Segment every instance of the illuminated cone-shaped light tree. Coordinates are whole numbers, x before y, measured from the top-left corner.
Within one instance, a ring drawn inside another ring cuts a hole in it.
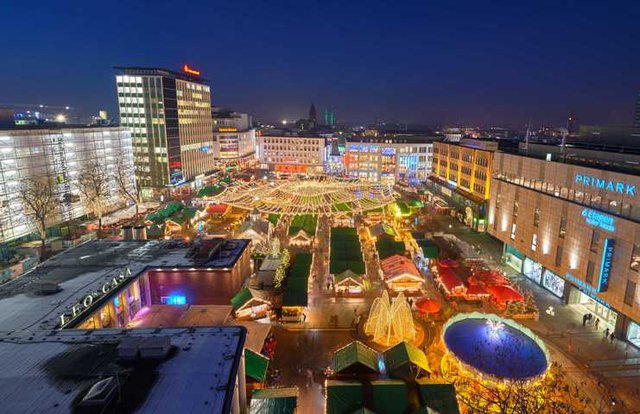
[[[364,326],[365,334],[373,336],[374,342],[387,346],[391,346],[403,341],[410,341],[414,339],[416,331],[414,327],[413,318],[410,307],[402,292],[392,303],[386,290],[381,297],[375,299],[372,305],[369,316]]]

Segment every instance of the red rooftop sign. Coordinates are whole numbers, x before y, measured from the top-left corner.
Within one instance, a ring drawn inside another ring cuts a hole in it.
[[[185,64],[183,67],[183,71],[188,74],[199,76],[201,72],[197,70],[193,69],[188,66],[188,64]]]

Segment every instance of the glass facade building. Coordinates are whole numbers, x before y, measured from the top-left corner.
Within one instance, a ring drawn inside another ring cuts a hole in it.
[[[113,172],[117,168],[126,168],[129,173],[124,175],[131,178],[130,186],[134,189],[133,170],[132,140],[128,129],[113,127],[78,127],[74,128],[16,128],[0,131],[0,242],[6,242],[26,236],[36,231],[32,220],[26,213],[18,192],[21,183],[25,180],[50,176],[55,185],[54,189],[59,208],[48,224],[53,226],[91,213],[78,190],[78,176],[85,167],[97,163],[108,172]],[[124,202],[119,195],[118,185],[114,175],[109,173],[107,183],[111,197],[107,200],[113,210]]]

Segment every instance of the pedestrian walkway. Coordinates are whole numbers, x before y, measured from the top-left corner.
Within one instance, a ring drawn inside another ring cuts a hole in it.
[[[487,234],[476,233],[449,217],[437,216],[430,224],[434,231],[441,231],[455,235],[464,241],[480,248],[482,254],[492,267],[502,270],[524,290],[533,292],[540,314],[539,321],[519,321],[524,325],[530,328],[546,342],[555,360],[561,361],[576,382],[586,387],[595,387],[593,392],[598,392],[606,397],[613,396],[624,402],[624,407],[637,406],[640,399],[640,350],[626,341],[616,339],[612,342],[604,336],[605,325],[601,323],[598,329],[590,325],[583,326],[583,310],[575,305],[566,305],[557,297],[509,267],[501,264],[502,243]],[[553,315],[545,311],[551,307],[553,308]],[[630,412],[625,409],[619,412]]]

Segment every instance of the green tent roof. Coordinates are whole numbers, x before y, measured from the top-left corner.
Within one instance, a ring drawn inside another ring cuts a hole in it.
[[[426,413],[427,409],[428,408],[440,413],[448,413],[457,414],[460,412],[457,400],[455,387],[453,384],[443,383],[434,383],[427,379],[418,379],[416,382],[418,386],[421,400]]]
[[[266,388],[253,391],[249,411],[250,414],[292,414],[296,411],[298,391],[297,388]]]
[[[282,306],[301,306],[303,307],[308,305],[308,294],[307,290],[295,290],[287,288],[283,298]]]
[[[341,273],[348,269],[358,274],[365,274],[365,264],[363,260],[360,242],[355,228],[335,227],[331,229],[330,254],[330,273],[335,274]]]
[[[298,215],[293,218],[288,231],[288,235],[291,236],[298,234],[299,230],[304,230],[308,235],[312,236],[316,235],[315,234],[317,223],[317,216],[309,215]]]
[[[230,300],[233,310],[237,310],[238,309],[252,298],[253,296],[250,290],[251,289],[249,289],[245,287],[240,290],[237,294],[230,299]]]
[[[387,379],[371,381],[373,401],[373,409],[376,413],[384,414],[407,413],[409,408],[407,390],[406,385],[404,381]]]
[[[308,253],[298,253],[295,257],[292,264],[289,269],[289,278],[301,278],[308,279],[310,273],[310,269],[312,261],[312,254]]]
[[[358,341],[354,341],[349,344],[336,351],[334,354],[334,364],[336,372],[340,372],[356,364],[362,365],[372,371],[378,373],[378,356],[377,352]]]
[[[421,350],[406,342],[401,342],[383,353],[386,367],[390,372],[406,364],[411,363],[424,370],[430,371],[428,361],[425,354]]]
[[[411,199],[409,203],[410,206],[416,208],[420,208],[424,207],[424,205],[421,200],[415,199]]]
[[[187,207],[189,208],[185,208],[182,214],[183,214],[183,217],[191,219],[194,218],[198,210],[197,208],[193,207]]]
[[[396,241],[389,237],[382,235],[376,242],[376,248],[378,252],[380,260],[382,260],[394,255],[403,255],[405,251],[405,247],[404,242],[400,241]]]
[[[361,275],[354,272],[349,269],[348,269],[343,272],[335,275],[335,282],[337,283],[341,282],[346,279],[351,278],[355,280],[360,282],[362,279]]]
[[[439,250],[437,245],[429,240],[423,239],[415,241],[421,249],[423,253],[423,258],[433,259],[437,259],[439,256]]]
[[[326,414],[349,414],[363,407],[364,403],[363,394],[363,384],[358,381],[349,381],[327,380],[326,383]]]
[[[197,196],[198,197],[206,197],[215,195],[223,190],[222,189],[221,187],[217,185],[210,185],[202,188],[198,191]]]
[[[257,381],[262,382],[266,379],[267,371],[269,363],[269,359],[262,355],[255,352],[248,348],[244,348],[245,364],[245,371],[247,376]]]

